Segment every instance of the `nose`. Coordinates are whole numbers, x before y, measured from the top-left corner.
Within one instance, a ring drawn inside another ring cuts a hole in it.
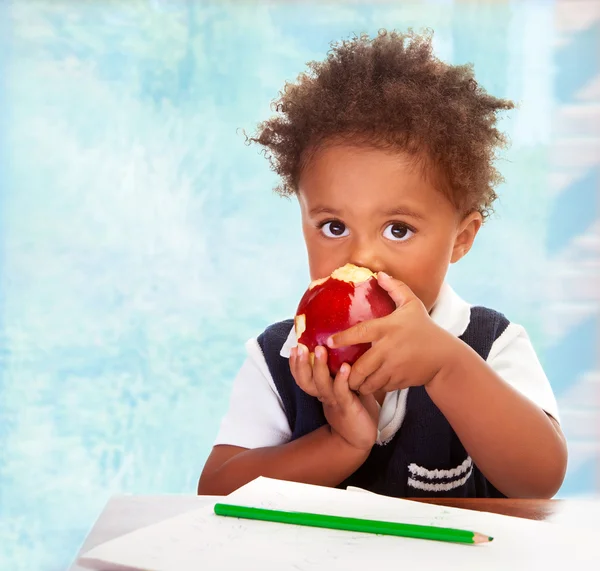
[[[353,244],[350,258],[350,262],[355,265],[365,267],[376,273],[384,270],[383,263],[376,246],[371,240],[361,240]]]

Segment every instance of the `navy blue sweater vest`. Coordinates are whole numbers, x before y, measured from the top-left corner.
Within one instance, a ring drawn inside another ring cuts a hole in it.
[[[472,462],[458,437],[444,416],[432,401],[423,387],[413,387],[408,390],[405,416],[400,428],[390,441],[383,445],[376,444],[364,464],[338,487],[356,486],[384,495],[399,497],[504,497],[483,475]],[[288,359],[280,356],[280,351],[293,325],[293,320],[286,320],[270,326],[257,338],[283,404],[292,433],[292,440],[299,438],[326,424],[321,403],[316,398],[306,394],[296,384],[290,371]],[[469,325],[460,339],[472,347],[485,361],[495,340],[504,332],[510,322],[501,314],[483,307],[472,307]]]

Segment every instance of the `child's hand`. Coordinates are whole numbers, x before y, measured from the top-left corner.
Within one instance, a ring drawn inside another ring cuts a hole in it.
[[[357,395],[350,390],[348,383],[351,368],[347,363],[343,364],[335,378],[331,378],[327,364],[327,352],[325,348],[320,346],[315,348],[315,358],[313,366],[309,361],[308,349],[301,344],[291,350],[290,361],[290,369],[298,386],[308,394],[317,398],[322,402],[325,416],[331,428],[332,432],[336,433],[352,446],[363,451],[370,450],[376,442],[379,413],[379,407],[373,395]]]
[[[412,386],[425,385],[434,378],[441,368],[444,361],[444,351],[448,350],[449,341],[455,338],[434,323],[429,316],[425,307],[407,285],[381,272],[378,275],[378,282],[390,295],[398,307],[393,313],[385,317],[363,322],[331,337],[327,344],[331,347],[337,347],[363,343],[372,343],[372,347],[354,363],[349,379],[349,387],[353,390],[359,390],[361,394],[370,395],[381,389],[387,392]]]

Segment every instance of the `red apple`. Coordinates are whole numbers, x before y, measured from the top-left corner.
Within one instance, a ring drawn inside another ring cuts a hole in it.
[[[297,340],[309,349],[311,362],[314,362],[314,348],[319,345],[326,347],[326,342],[329,336],[344,330],[360,322],[385,316],[394,311],[395,304],[389,295],[378,283],[375,274],[367,268],[348,264],[337,269],[328,277],[313,281],[310,285],[300,301],[294,321]],[[366,343],[328,350],[328,364],[331,375],[335,376],[344,362],[351,365],[370,348],[370,343]]]

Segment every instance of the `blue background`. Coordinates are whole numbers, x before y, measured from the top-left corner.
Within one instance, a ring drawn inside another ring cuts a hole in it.
[[[24,1],[0,3],[0,569],[65,569],[109,496],[118,493],[192,493],[227,404],[231,382],[244,357],[243,343],[273,321],[291,316],[309,280],[296,201],[281,199],[270,191],[277,182],[257,148],[244,146],[243,133],[271,114],[269,105],[286,80],[293,80],[309,60],[323,58],[332,40],[382,28],[433,27],[437,55],[456,64],[474,62],[477,79],[495,95],[510,97],[520,105],[501,122],[513,142],[498,164],[506,179],[495,216],[487,223],[468,258],[450,270],[449,281],[467,300],[496,308],[527,328],[557,393],[572,460],[561,496],[590,495],[597,491],[598,407],[587,395],[598,384],[595,357],[598,299],[594,296],[598,254],[598,189],[597,138],[585,116],[598,102],[598,21],[593,10],[576,25],[561,23],[559,6],[551,1],[508,2],[296,3],[145,1]]]

